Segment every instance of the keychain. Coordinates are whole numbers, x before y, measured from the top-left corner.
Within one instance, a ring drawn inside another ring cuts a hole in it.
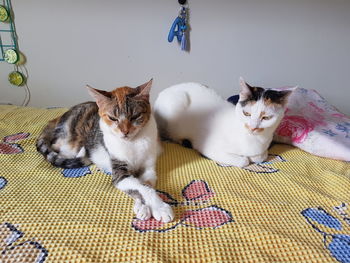
[[[172,42],[175,36],[180,44],[181,42],[181,50],[185,50],[184,51],[188,50],[187,40],[188,34],[187,30],[188,28],[187,22],[188,14],[188,8],[184,5],[186,4],[186,0],[178,0],[178,1],[181,6],[181,8],[178,16],[174,21],[170,29],[168,36],[168,42]]]

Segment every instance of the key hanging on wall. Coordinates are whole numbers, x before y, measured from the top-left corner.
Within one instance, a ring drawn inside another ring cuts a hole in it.
[[[174,21],[170,29],[168,36],[168,42],[172,42],[175,37],[176,37],[178,42],[180,43],[181,49],[181,50],[185,51],[189,51],[189,35],[188,16],[188,12],[189,10],[187,5],[186,7],[186,0],[178,0],[179,3],[181,7],[179,13],[179,14]]]

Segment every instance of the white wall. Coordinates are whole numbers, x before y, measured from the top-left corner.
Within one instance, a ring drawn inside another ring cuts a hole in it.
[[[316,89],[327,99],[345,113],[350,114],[350,0],[215,0],[189,0],[191,11],[191,53],[185,53],[174,43],[167,43],[168,30],[179,9],[178,0],[132,0],[128,1],[66,0],[12,0],[13,5],[20,48],[27,58],[27,67],[30,76],[28,82],[32,95],[30,106],[68,106],[90,99],[84,87],[87,83],[97,88],[109,90],[125,84],[135,86],[154,77],[153,101],[159,91],[170,85],[185,81],[198,81],[213,87],[224,97],[238,92],[238,77],[242,76],[251,84],[266,87],[276,87],[284,85],[298,85],[305,88]],[[24,96],[24,89],[12,87],[7,83],[7,75],[13,68],[3,61],[0,65],[0,102],[10,102],[20,104]]]

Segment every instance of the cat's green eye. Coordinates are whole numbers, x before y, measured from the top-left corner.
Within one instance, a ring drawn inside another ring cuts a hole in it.
[[[273,117],[271,116],[264,116],[263,115],[262,120],[269,120]]]
[[[111,121],[118,122],[118,119],[111,116],[108,116],[108,117]]]
[[[251,116],[251,114],[245,111],[243,111],[243,114],[246,116]]]

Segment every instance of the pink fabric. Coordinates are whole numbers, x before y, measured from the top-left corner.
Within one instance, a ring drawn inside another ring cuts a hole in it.
[[[275,133],[274,141],[285,143],[293,145],[313,154],[324,157],[346,161],[350,161],[350,117],[344,114],[339,112],[336,108],[332,106],[314,90],[308,90],[301,88],[280,88],[279,90],[293,89],[293,92],[289,98],[285,115]]]

